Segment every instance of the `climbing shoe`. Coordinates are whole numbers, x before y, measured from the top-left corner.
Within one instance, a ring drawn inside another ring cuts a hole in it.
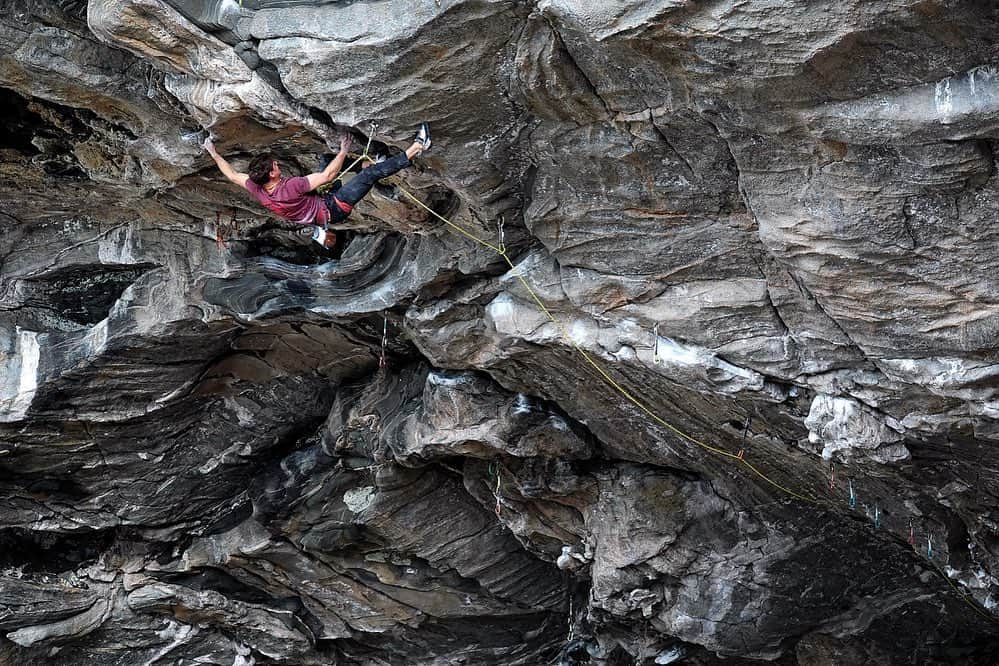
[[[428,123],[422,122],[420,126],[414,141],[420,144],[424,151],[429,151],[431,147],[431,136]]]

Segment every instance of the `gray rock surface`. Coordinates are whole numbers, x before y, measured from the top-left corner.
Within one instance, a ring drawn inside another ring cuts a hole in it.
[[[598,664],[992,664],[999,645],[999,464],[997,211],[998,7],[974,0],[801,1],[417,0],[356,1],[0,0],[0,379],[0,664]],[[198,144],[208,132],[238,170],[260,151],[273,150],[288,173],[307,173],[341,130],[385,153],[404,147],[421,119],[434,127],[434,149],[398,176],[382,181],[339,229],[340,248],[327,253],[223,179]],[[411,201],[407,192],[466,231],[466,236]]]

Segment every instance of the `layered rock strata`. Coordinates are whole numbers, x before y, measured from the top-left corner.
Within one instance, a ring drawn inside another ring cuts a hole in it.
[[[5,132],[0,154],[0,659],[11,664],[694,664],[993,663],[997,642],[997,424],[996,147],[999,8],[971,0],[767,1],[396,0],[345,2],[0,0],[0,92]],[[240,171],[257,152],[273,150],[289,173],[307,173],[341,130],[385,154],[403,148],[421,119],[433,126],[435,148],[410,169],[380,183],[340,228],[337,252],[322,250],[223,179],[198,145],[208,132]]]

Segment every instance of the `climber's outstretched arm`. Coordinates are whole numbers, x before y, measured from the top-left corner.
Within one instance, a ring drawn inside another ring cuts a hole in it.
[[[340,142],[340,151],[325,169],[321,172],[310,174],[306,177],[308,181],[310,191],[316,188],[329,183],[335,179],[342,169],[347,157],[351,142],[349,135],[342,135]]]
[[[245,187],[245,184],[248,179],[248,174],[236,172],[228,162],[223,157],[219,155],[214,146],[213,140],[209,137],[201,144],[213,159],[219,169],[229,181],[241,187]]]

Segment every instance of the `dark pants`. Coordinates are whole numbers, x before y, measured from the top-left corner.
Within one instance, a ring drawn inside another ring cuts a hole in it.
[[[331,223],[340,222],[347,218],[348,214],[341,210],[333,199],[333,197],[351,206],[356,205],[374,186],[379,180],[394,174],[409,166],[411,162],[404,152],[393,157],[364,169],[355,175],[341,187],[324,195],[324,200],[332,215]]]

